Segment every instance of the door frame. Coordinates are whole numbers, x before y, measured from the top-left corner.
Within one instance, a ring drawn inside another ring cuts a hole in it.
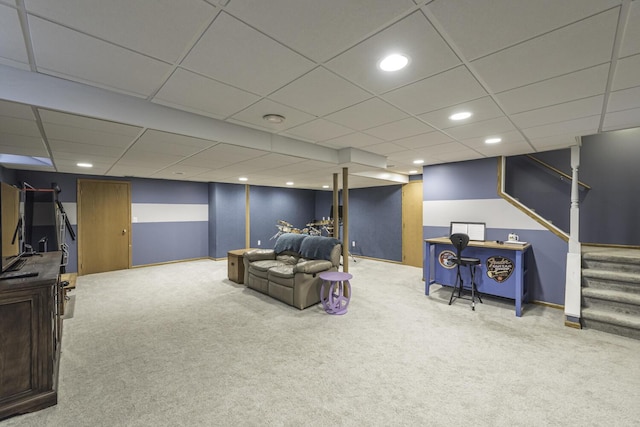
[[[78,276],[83,275],[83,257],[84,249],[82,246],[82,232],[81,197],[82,182],[111,183],[125,184],[127,188],[127,219],[128,217],[127,225],[128,229],[127,248],[128,254],[127,269],[132,268],[132,238],[131,227],[132,223],[131,216],[131,212],[132,208],[131,203],[131,181],[91,179],[83,179],[79,178],[77,181],[77,207],[76,205],[77,213],[78,249],[78,257],[77,262],[78,266]]]

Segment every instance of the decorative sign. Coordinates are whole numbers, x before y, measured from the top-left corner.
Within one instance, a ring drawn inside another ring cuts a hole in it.
[[[505,281],[510,277],[514,270],[515,266],[514,262],[510,259],[502,256],[493,256],[486,259],[487,276],[497,282],[501,283]]]
[[[444,250],[438,255],[438,260],[441,266],[448,269],[453,269],[456,265],[452,260],[452,258],[456,258],[456,254],[450,250]]]

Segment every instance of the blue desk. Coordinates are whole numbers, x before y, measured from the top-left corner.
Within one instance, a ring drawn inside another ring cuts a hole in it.
[[[514,299],[516,316],[520,317],[522,313],[522,305],[528,300],[527,277],[527,255],[531,247],[531,244],[513,244],[507,243],[499,244],[494,241],[481,242],[471,241],[463,252],[463,256],[479,258],[482,263],[476,276],[477,288],[482,294],[499,296]],[[456,273],[455,265],[447,260],[455,255],[455,250],[448,237],[425,239],[426,249],[424,253],[423,271],[425,282],[425,295],[429,295],[430,284],[436,283],[446,286],[454,286]],[[468,272],[464,271],[464,282],[470,284]]]

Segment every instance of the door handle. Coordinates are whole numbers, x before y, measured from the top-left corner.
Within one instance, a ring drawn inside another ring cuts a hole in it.
[[[122,235],[125,235],[127,231],[128,230],[124,229],[122,231]]]

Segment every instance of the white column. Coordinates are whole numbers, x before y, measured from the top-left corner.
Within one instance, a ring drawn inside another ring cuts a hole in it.
[[[565,301],[565,317],[580,318],[581,308],[581,247],[579,237],[579,197],[578,170],[580,163],[580,144],[571,147],[571,157],[572,179],[571,196],[570,219],[570,234],[566,268]]]

